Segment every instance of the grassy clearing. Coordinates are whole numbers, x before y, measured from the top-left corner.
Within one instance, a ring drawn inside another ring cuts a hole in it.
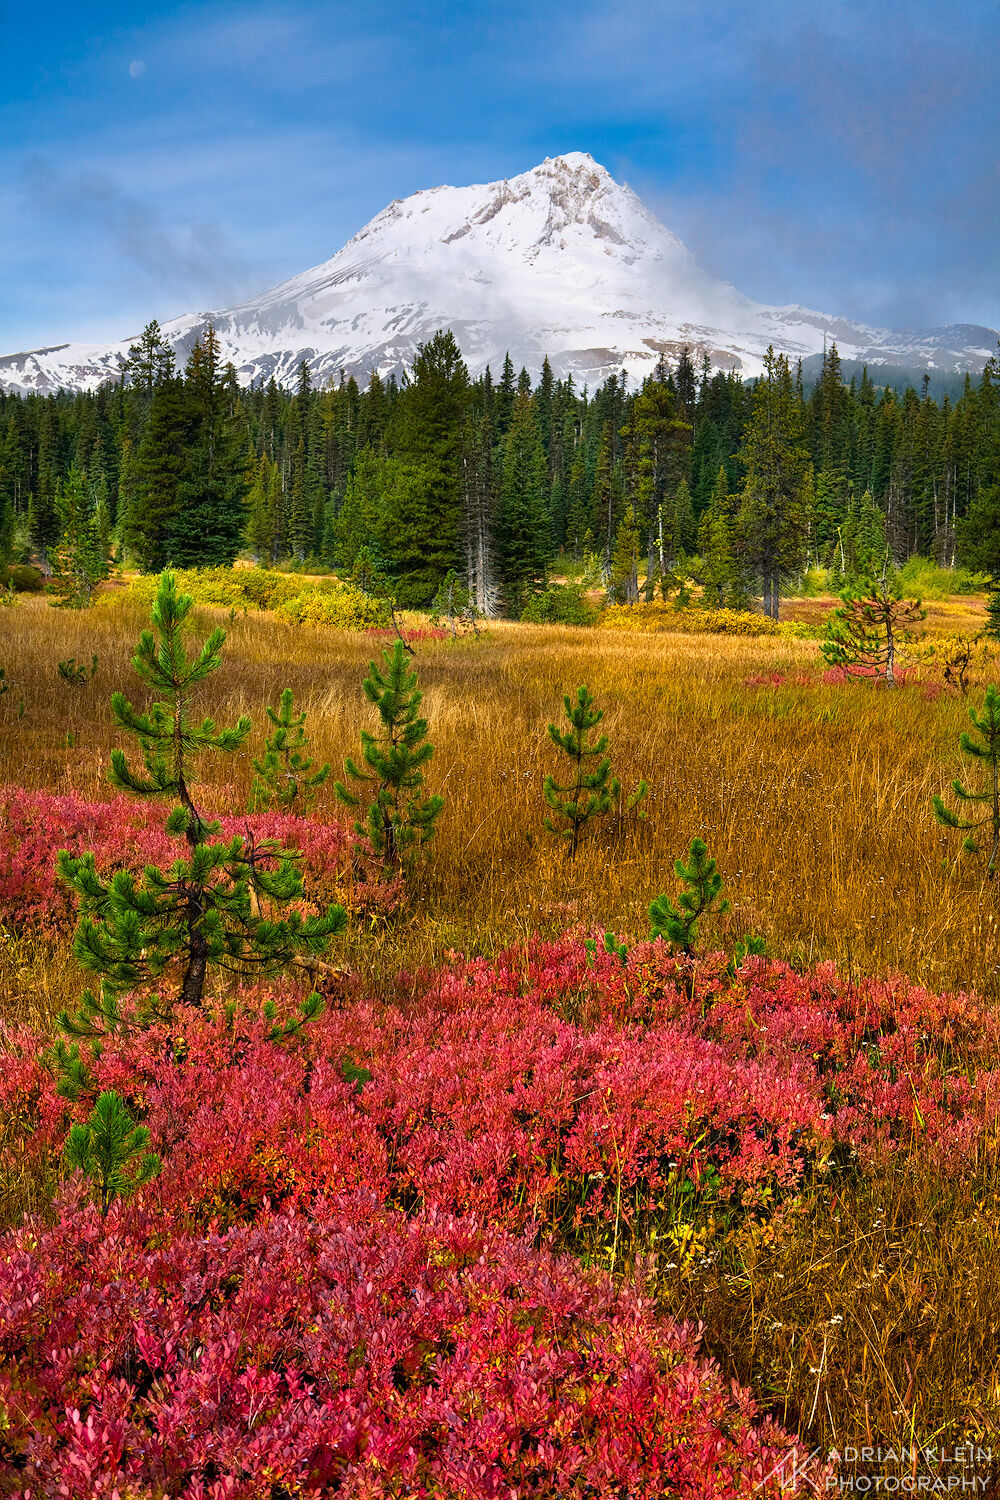
[[[719,937],[749,928],[764,934],[774,955],[805,962],[831,957],[848,973],[899,971],[934,988],[997,993],[996,907],[981,870],[933,820],[929,799],[963,769],[958,744],[967,706],[940,688],[932,670],[893,694],[858,683],[824,684],[818,646],[812,641],[671,635],[498,624],[479,640],[422,641],[416,660],[435,752],[427,784],[447,797],[431,856],[415,875],[411,924],[382,940],[405,951],[406,962],[432,961],[451,948],[490,954],[534,932],[553,935],[576,922],[643,935],[648,901],[672,883],[672,861],[699,834],[720,864],[734,908]],[[112,688],[139,686],[128,664],[144,611],[129,607],[85,614],[55,612],[39,599],[7,614],[4,659],[12,690],[1,702],[0,782],[104,796],[110,752],[120,741],[107,704]],[[287,625],[270,616],[247,615],[230,621],[223,667],[208,685],[206,708],[224,723],[247,711],[263,727],[265,710],[288,684],[307,711],[313,754],[339,770],[370,716],[359,685],[377,638]],[[626,788],[648,779],[647,822],[605,825],[589,834],[573,867],[543,825],[542,777],[558,760],[544,727],[562,715],[562,695],[585,681],[604,710],[615,771]],[[206,805],[239,812],[249,793],[249,756],[234,763],[206,758]],[[59,658],[100,658],[96,680],[76,687],[57,678]],[[980,662],[971,693],[981,692],[993,663]],[[330,786],[322,791],[319,813],[336,810]],[[372,963],[372,945],[366,938],[355,958]],[[15,719],[19,698],[27,704],[22,724]]]

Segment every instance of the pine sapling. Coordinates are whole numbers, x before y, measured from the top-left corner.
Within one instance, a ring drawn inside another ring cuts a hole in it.
[[[277,808],[285,812],[305,812],[319,787],[325,783],[331,768],[326,762],[317,772],[313,770],[315,762],[304,757],[303,752],[309,743],[304,728],[306,711],[292,716],[293,693],[291,688],[284,688],[278,710],[267,707],[266,713],[275,730],[265,741],[265,754],[262,760],[252,762],[256,775],[251,792],[251,807],[257,809]]]
[[[560,786],[553,775],[545,776],[542,795],[555,816],[546,815],[543,826],[567,841],[567,859],[575,859],[585,827],[589,822],[614,810],[621,797],[621,783],[611,775],[611,760],[606,754],[609,738],[603,733],[595,742],[588,741],[587,736],[603,719],[603,711],[596,708],[588,688],[581,685],[574,705],[567,693],[564,698],[565,711],[571,727],[564,732],[551,722],[547,727],[550,740],[566,754],[570,762],[570,777],[566,785]],[[645,798],[648,788],[643,780],[627,802],[627,809],[632,810]],[[598,762],[590,772],[586,768],[586,762]]]
[[[81,686],[85,684],[96,676],[98,661],[97,655],[93,653],[90,666],[82,663],[78,664],[74,656],[58,662],[58,673],[60,678],[70,684]]]
[[[897,656],[914,638],[911,627],[926,617],[920,600],[903,600],[892,576],[884,569],[880,580],[868,580],[860,591],[849,591],[843,595],[843,603],[827,625],[827,639],[821,646],[822,654],[831,666],[844,666],[849,675],[862,676],[880,675],[889,687],[895,686]]]
[[[132,663],[141,678],[164,698],[141,713],[118,691],[111,698],[116,723],[139,739],[145,774],[132,770],[122,750],[112,752],[112,785],[142,798],[169,796],[178,799],[165,827],[181,841],[176,861],[165,871],[149,864],[140,880],[123,868],[106,880],[97,872],[93,854],[58,854],[58,871],[80,898],[80,917],[72,950],[81,966],[102,978],[102,994],[84,993],[79,1012],[58,1018],[68,1035],[95,1040],[105,1032],[125,1028],[117,997],[176,976],[176,998],[186,1005],[201,1006],[210,967],[244,979],[268,978],[293,966],[303,954],[319,955],[347,923],[343,908],[331,905],[323,916],[269,914],[300,900],[303,888],[293,852],[249,836],[216,842],[220,824],[207,820],[193,800],[189,783],[194,755],[211,749],[232,754],[241,747],[252,725],[244,716],[230,729],[218,729],[211,717],[197,721],[190,712],[197,688],[220,666],[224,632],[216,628],[193,657],[188,656],[182,629],[194,601],[177,593],[173,574],[164,573],[151,615],[155,631],[143,631]],[[136,1024],[170,1014],[173,996],[164,1002],[143,996]]]
[[[470,629],[478,635],[478,614],[468,589],[464,586],[455,570],[450,568],[438,589],[431,604],[430,622],[434,627],[446,623],[452,640],[461,628]]]
[[[67,1137],[65,1155],[69,1165],[82,1171],[94,1183],[102,1213],[106,1215],[113,1200],[131,1197],[139,1187],[154,1179],[163,1170],[160,1157],[149,1149],[150,1135],[146,1127],[136,1125],[119,1094],[110,1090],[99,1096],[87,1122],[74,1124]]]
[[[981,715],[970,707],[969,719],[982,738],[977,742],[966,730],[960,734],[960,747],[965,754],[982,763],[986,774],[981,791],[970,791],[958,777],[951,784],[951,789],[960,802],[983,808],[983,817],[964,819],[947,807],[940,795],[933,795],[932,802],[935,817],[943,826],[968,833],[961,848],[972,855],[980,852],[980,845],[973,832],[981,828],[990,842],[986,871],[988,878],[994,879],[1000,847],[1000,695],[992,684],[987,689]]]
[[[690,842],[687,865],[680,858],[674,862],[675,873],[684,886],[679,895],[676,908],[663,893],[650,904],[651,939],[662,937],[675,949],[689,957],[693,952],[698,935],[698,922],[705,915],[723,915],[730,910],[728,900],[722,897],[723,883],[721,875],[717,872],[716,861],[708,856],[707,847],[701,839],[696,837]]]
[[[365,695],[378,711],[382,732],[377,736],[361,730],[362,758],[368,770],[361,770],[350,756],[344,761],[347,774],[354,781],[371,784],[373,790],[365,821],[355,823],[356,832],[368,835],[375,851],[389,867],[402,865],[415,847],[425,844],[432,836],[445,800],[440,796],[421,797],[418,793],[424,782],[422,767],[433,757],[433,746],[426,741],[427,721],[417,715],[423,695],[417,688],[417,672],[408,667],[404,642],[397,640],[392,650],[383,649],[384,668],[380,669],[373,660],[362,685]],[[338,798],[347,806],[360,807],[360,798],[339,781],[334,784]]]

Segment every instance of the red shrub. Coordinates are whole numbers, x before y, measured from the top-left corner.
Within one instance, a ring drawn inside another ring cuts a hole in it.
[[[432,1495],[473,1500],[518,1496],[736,1497],[749,1491],[775,1496],[792,1441],[768,1420],[759,1420],[747,1392],[724,1384],[715,1365],[697,1357],[698,1332],[657,1317],[639,1296],[478,1222],[425,1213],[409,1219],[360,1194],[318,1205],[313,1214],[262,1212],[256,1225],[193,1233],[151,1211],[113,1211],[106,1221],[70,1193],[54,1229],[33,1225],[9,1237],[0,1259],[0,1400],[5,1411],[6,1493],[204,1497]]]
[[[834,1143],[869,1159],[899,1149],[958,1170],[995,1136],[1000,1096],[1000,1016],[969,996],[935,996],[900,979],[846,983],[826,964],[807,974],[758,958],[733,977],[720,954],[696,962],[672,957],[662,943],[636,945],[626,962],[571,935],[488,961],[460,959],[410,980],[412,1002],[388,1010],[362,999],[328,1012],[288,1045],[268,1041],[251,992],[233,1023],[190,1011],[127,1042],[112,1038],[94,1066],[99,1088],[117,1088],[147,1125],[165,1168],[132,1210],[115,1209],[105,1223],[71,1192],[51,1229],[35,1221],[0,1242],[0,1454],[20,1463],[6,1493],[151,1497],[434,1494],[447,1497],[741,1495],[778,1464],[785,1437],[756,1419],[746,1393],[724,1390],[715,1367],[697,1361],[694,1335],[657,1316],[636,1297],[528,1245],[609,1245],[640,1231],[648,1216],[688,1213],[759,1211],[825,1170]],[[1,1037],[0,1111],[24,1129],[7,1150],[54,1165],[69,1125],[91,1102],[66,1107],[36,1057],[39,1040],[24,1030]],[[360,1086],[342,1065],[347,1058],[371,1073]]]
[[[0,789],[0,920],[10,927],[62,928],[74,920],[74,898],[55,873],[55,855],[64,847],[74,854],[92,851],[101,874],[123,867],[139,871],[145,864],[170,865],[183,851],[183,845],[163,829],[169,808],[161,804],[140,803],[122,796],[106,802],[85,800],[75,795],[55,795],[8,786]],[[337,898],[369,909],[392,910],[399,903],[399,879],[387,880],[371,852],[340,822],[323,823],[274,812],[222,818],[222,836],[251,833],[258,840],[275,840],[301,852],[306,895],[320,903]]]

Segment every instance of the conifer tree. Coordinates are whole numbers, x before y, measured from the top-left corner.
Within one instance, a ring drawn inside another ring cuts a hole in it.
[[[528,596],[544,588],[551,547],[551,520],[548,510],[548,478],[533,399],[530,395],[520,393],[515,397],[512,420],[502,443],[500,490],[497,511],[497,558],[502,586],[511,615],[518,616]]]
[[[870,491],[866,491],[859,500],[852,495],[848,501],[841,524],[837,529],[837,538],[833,553],[833,571],[850,582],[857,583],[880,575],[883,568],[888,566],[889,552],[886,531],[886,516],[875,503]]]
[[[737,589],[738,570],[735,556],[733,535],[734,503],[728,492],[728,481],[725,469],[720,467],[715,487],[699,528],[698,542],[702,563],[701,580],[705,589],[706,601],[720,608],[732,602]]]
[[[729,902],[722,897],[723,883],[714,859],[708,857],[707,846],[697,837],[690,842],[687,865],[680,859],[675,860],[674,867],[677,877],[683,884],[676,908],[663,893],[650,904],[651,938],[663,937],[669,944],[687,956],[692,954],[698,934],[698,923],[702,916],[710,914],[723,915],[729,910]]]
[[[330,771],[328,762],[314,772],[314,760],[305,758],[303,752],[309,743],[304,728],[306,714],[304,710],[293,717],[293,691],[287,687],[282,692],[277,712],[268,705],[266,713],[275,731],[265,740],[265,754],[261,761],[253,761],[256,776],[251,792],[252,806],[256,808],[277,808],[285,812],[305,813],[317,789],[325,783]]]
[[[844,601],[827,625],[827,639],[820,648],[829,665],[845,667],[850,675],[881,675],[889,687],[895,685],[896,660],[900,650],[914,639],[911,627],[927,616],[919,600],[902,600],[896,576],[886,568],[880,580],[870,579],[863,585],[847,592],[842,596]]]
[[[107,880],[97,873],[93,854],[58,856],[59,873],[80,898],[80,915],[73,951],[82,967],[102,977],[101,997],[85,991],[78,1014],[61,1013],[60,1022],[70,1035],[94,1038],[123,1024],[117,996],[176,973],[178,998],[184,1005],[201,1006],[210,966],[238,976],[266,977],[286,970],[303,954],[319,954],[346,923],[344,909],[331,905],[323,916],[303,918],[296,910],[283,917],[264,914],[298,901],[303,891],[293,854],[272,844],[257,845],[251,836],[216,842],[220,824],[208,820],[194,803],[190,788],[193,756],[210,749],[230,753],[239,750],[252,726],[248,717],[221,731],[209,716],[198,722],[190,710],[198,688],[220,665],[225,633],[217,627],[192,658],[183,641],[183,628],[194,601],[177,593],[174,575],[164,573],[152,611],[153,630],[142,631],[132,665],[144,682],[163,696],[146,711],[138,710],[118,691],[111,698],[116,723],[139,740],[145,773],[134,772],[122,750],[112,752],[111,784],[142,798],[166,796],[178,799],[165,827],[184,842],[168,870],[149,865],[138,882],[129,870],[118,870]],[[154,998],[140,1008],[139,1021],[171,1011]],[[319,1001],[311,996],[307,1013],[316,1013]]]
[[[661,574],[670,570],[678,549],[686,549],[694,542],[690,515],[690,495],[681,502],[683,536],[677,533],[678,491],[688,459],[692,432],[691,424],[678,416],[676,395],[661,381],[650,377],[632,400],[628,418],[620,433],[626,444],[625,460],[627,492],[633,504],[641,537],[645,537],[649,556],[657,557]]]
[[[631,504],[627,508],[618,529],[612,554],[608,587],[608,598],[613,602],[632,606],[638,601],[639,593],[638,573],[639,559],[639,536],[634,509]]]
[[[362,686],[366,697],[376,707],[382,728],[377,736],[361,730],[362,758],[368,770],[361,770],[350,756],[344,761],[348,776],[358,783],[369,783],[373,789],[365,822],[356,822],[356,832],[368,835],[375,851],[389,867],[403,865],[416,845],[421,846],[432,837],[437,817],[445,804],[442,796],[422,797],[423,767],[433,756],[433,745],[426,741],[427,721],[417,715],[423,696],[417,688],[417,671],[408,669],[405,645],[397,639],[391,652],[384,648],[382,670],[372,660]],[[345,806],[358,807],[361,800],[341,782],[335,782],[336,793]]]
[[[946,827],[968,833],[962,847],[965,852],[972,854],[980,852],[980,846],[974,835],[975,830],[983,829],[990,842],[986,870],[989,879],[995,878],[1000,845],[1000,697],[994,685],[987,687],[982,713],[977,714],[975,708],[969,708],[969,719],[981,738],[975,740],[966,730],[960,734],[960,746],[964,753],[981,763],[986,773],[985,783],[980,791],[970,791],[958,777],[951,784],[951,789],[961,803],[985,809],[981,818],[966,819],[951,811],[938,794],[931,799],[936,819]]]
[[[122,362],[121,373],[122,382],[143,394],[147,400],[151,399],[154,387],[174,377],[175,356],[172,348],[163,338],[158,320],[153,319],[144,329],[138,341],[129,347],[127,358]]]
[[[248,549],[256,558],[260,566],[267,568],[272,566],[282,554],[282,493],[280,471],[266,454],[262,454],[258,463],[254,480],[248,495],[246,541]]]
[[[989,580],[987,596],[987,635],[1000,640],[1000,483],[988,483],[980,486],[969,507],[966,517],[959,523],[958,538],[963,557],[967,564],[986,574]]]
[[[210,324],[204,336],[194,347],[185,370],[184,398],[188,414],[188,440],[183,469],[178,479],[175,508],[167,526],[166,550],[169,563],[178,566],[231,566],[243,540],[246,526],[247,476],[252,457],[238,414],[230,411],[225,375],[220,365],[218,340]]]
[[[804,445],[804,422],[786,357],[769,348],[764,362],[766,371],[754,386],[752,415],[743,436],[741,455],[746,471],[738,528],[741,547],[750,564],[763,582],[764,612],[777,620],[783,580],[798,568],[803,558],[811,495],[809,455]]]
[[[619,501],[619,489],[614,461],[615,453],[615,435],[613,422],[608,418],[603,424],[601,438],[596,458],[591,496],[590,516],[592,529],[602,545],[605,568],[609,569],[614,540]]]
[[[586,825],[592,820],[604,816],[614,810],[621,796],[620,782],[611,775],[611,761],[607,754],[608,736],[602,733],[596,741],[588,741],[587,734],[603,720],[603,711],[596,708],[588,688],[584,685],[578,689],[576,703],[572,702],[568,693],[564,698],[565,712],[571,727],[563,732],[552,722],[547,727],[550,739],[570,759],[571,777],[566,786],[560,786],[553,775],[547,775],[543,784],[543,796],[555,816],[546,816],[543,826],[567,841],[567,858],[574,861]],[[642,780],[627,804],[630,811],[647,796],[647,784]],[[590,772],[586,768],[586,762],[598,762]]]
[[[133,467],[134,496],[121,520],[120,533],[125,551],[143,571],[158,571],[171,561],[171,528],[179,508],[179,488],[188,468],[190,440],[190,413],[181,379],[171,378],[160,381],[153,390],[148,417]]]
[[[692,496],[686,480],[682,478],[675,491],[673,499],[673,541],[675,557],[682,558],[692,550],[696,541],[697,530],[694,518]]]
[[[362,549],[381,555],[385,530],[384,519],[391,514],[394,507],[397,477],[402,466],[400,462],[371,449],[360,453],[347,480],[339,510],[331,528],[333,543],[332,561],[338,569],[351,570]]]
[[[457,566],[463,507],[462,482],[470,393],[468,372],[451,331],[438,331],[427,343],[420,345],[413,363],[412,380],[400,395],[387,434],[387,443],[404,463],[396,506],[389,512],[383,548],[386,564],[396,581],[401,604],[426,606],[450,567]]]
[[[431,624],[436,626],[445,621],[448,627],[450,636],[453,640],[459,629],[465,627],[476,628],[477,612],[469,592],[453,568],[447,573],[432,602],[430,618]]]
[[[110,571],[110,543],[106,503],[101,513],[88,492],[89,487],[82,471],[73,464],[66,480],[57,488],[55,501],[60,523],[59,540],[52,554],[53,575],[50,590],[62,605],[74,608],[83,608],[89,605],[95,589]]]
[[[131,1197],[137,1189],[155,1178],[163,1170],[160,1156],[148,1149],[151,1137],[148,1128],[136,1125],[119,1094],[108,1090],[100,1094],[87,1121],[74,1123],[66,1140],[65,1155],[70,1166],[79,1169],[94,1182],[102,1214],[106,1215],[114,1199]]]
[[[28,510],[28,531],[31,542],[43,557],[48,558],[58,540],[60,528],[60,520],[56,502],[56,482],[52,468],[47,463],[39,461],[36,484],[31,493]]]
[[[289,537],[291,553],[296,562],[302,563],[312,549],[313,527],[313,509],[307,481],[305,442],[300,438],[292,456],[291,471],[288,489],[289,499]]]

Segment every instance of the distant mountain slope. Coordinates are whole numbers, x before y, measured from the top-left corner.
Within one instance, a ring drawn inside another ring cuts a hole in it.
[[[556,374],[594,383],[624,367],[634,380],[651,371],[661,353],[674,359],[685,344],[716,366],[756,374],[768,344],[796,359],[820,352],[825,341],[835,340],[845,360],[946,371],[979,370],[996,347],[997,331],[970,325],[890,331],[798,307],[767,307],[701,269],[683,244],[644,207],[638,197],[586,154],[570,152],[509,180],[471,187],[437,187],[391,203],[328,261],[234,308],[176,318],[162,330],[183,360],[210,320],[218,332],[223,358],[233,362],[243,382],[270,378],[290,384],[304,358],[317,384],[346,372],[365,380],[372,370],[400,373],[411,363],[416,347],[441,327],[451,327],[474,374],[489,364],[497,374],[506,352],[536,374],[546,353]],[[89,389],[114,375],[135,336],[107,345],[68,344],[0,357],[0,386],[24,390]]]

